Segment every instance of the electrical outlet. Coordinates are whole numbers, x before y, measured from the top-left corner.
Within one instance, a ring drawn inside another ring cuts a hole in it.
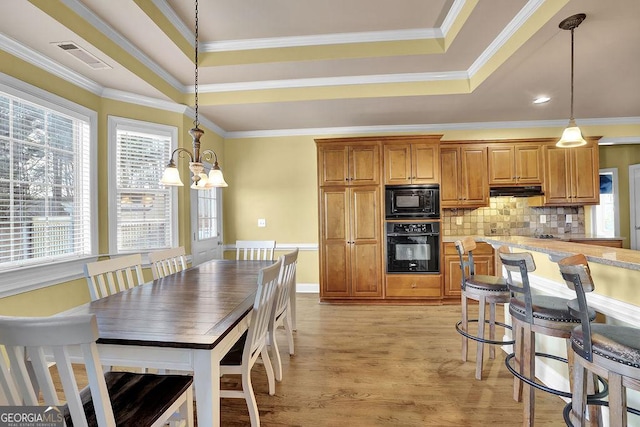
[[[461,216],[457,216],[456,219],[456,225],[462,225],[463,223],[463,217]]]
[[[566,217],[566,223],[568,224],[572,223],[572,216],[569,214],[567,214]]]
[[[541,216],[540,214],[540,223],[543,224],[547,222],[546,219],[546,215],[542,214]]]
[[[258,227],[266,227],[266,219],[258,219]]]

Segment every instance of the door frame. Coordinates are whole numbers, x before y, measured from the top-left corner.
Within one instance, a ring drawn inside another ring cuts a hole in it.
[[[640,164],[636,164],[632,165],[629,165],[629,188],[630,194],[629,198],[630,204],[630,249],[640,250],[640,242],[637,237],[640,224],[636,223],[636,219],[640,212],[636,212],[640,209],[640,198],[636,201],[636,194],[640,192],[640,188],[635,189],[634,173],[640,173]]]

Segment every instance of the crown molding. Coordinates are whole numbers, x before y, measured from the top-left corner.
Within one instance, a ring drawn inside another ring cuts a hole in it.
[[[139,61],[146,67],[176,89],[182,92],[185,91],[184,86],[178,80],[156,63],[133,44],[95,14],[86,6],[78,0],[59,0],[85,20],[92,26],[103,34],[112,41]]]
[[[526,4],[500,33],[489,45],[472,64],[467,71],[470,76],[473,77],[498,51],[503,46],[504,46],[524,23],[531,18],[538,8],[544,4],[545,0],[529,0]]]
[[[441,34],[442,32],[443,37],[446,37],[461,11],[463,10],[467,0],[455,0],[448,12],[440,28]]]
[[[101,95],[103,89],[102,86],[65,66],[34,50],[5,35],[0,33],[0,48],[8,53],[73,84],[79,87],[97,95]]]
[[[379,31],[346,33],[339,33],[316,35],[281,37],[247,39],[206,42],[202,43],[202,52],[210,53],[262,49],[268,49],[345,44],[402,41],[421,39],[443,38],[442,31],[438,28],[425,28],[423,29],[414,29]]]
[[[193,48],[194,46],[195,34],[191,31],[190,27],[185,24],[179,17],[175,12],[173,8],[170,6],[166,0],[152,0],[153,3],[160,11],[171,23],[190,44]]]
[[[538,121],[515,121],[493,122],[450,123],[440,124],[422,124],[387,126],[335,127],[294,129],[263,130],[255,131],[226,131],[226,139],[261,138],[299,136],[344,135],[379,134],[424,133],[436,133],[444,131],[477,130],[536,128],[563,128],[566,124],[566,120],[542,120]],[[622,117],[618,118],[604,118],[584,119],[580,120],[581,125],[601,126],[622,125],[635,125],[640,124],[640,117]]]
[[[449,72],[401,73],[403,74],[369,75],[334,77],[273,80],[248,82],[209,84],[199,84],[199,93],[213,93],[243,91],[274,89],[317,87],[357,85],[420,82],[458,80],[468,80],[469,77],[466,71],[453,71]],[[192,92],[195,86],[187,86],[187,90]]]
[[[104,88],[102,95],[105,98],[148,107],[155,108],[167,111],[185,114],[188,108],[186,105],[150,97],[144,96],[129,92],[108,88]]]
[[[640,135],[635,136],[621,137],[604,137],[599,140],[599,145],[623,145],[636,144],[640,144]]]

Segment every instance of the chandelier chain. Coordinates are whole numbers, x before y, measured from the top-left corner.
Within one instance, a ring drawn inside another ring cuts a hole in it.
[[[195,27],[194,31],[195,35],[195,56],[194,60],[195,64],[195,79],[194,90],[195,114],[194,127],[197,128],[199,127],[198,112],[198,49],[199,51],[198,44],[198,0],[195,0]]]
[[[574,34],[575,26],[571,30],[571,80],[570,97],[571,95],[570,104],[570,120],[574,120]]]

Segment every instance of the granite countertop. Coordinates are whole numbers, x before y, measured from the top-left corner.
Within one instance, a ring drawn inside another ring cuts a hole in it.
[[[640,251],[577,243],[558,239],[543,239],[530,237],[516,236],[473,236],[478,241],[485,242],[490,244],[495,247],[503,245],[549,254],[552,261],[557,261],[562,258],[579,253],[585,254],[589,262],[592,262],[634,270],[640,270]],[[454,237],[454,239],[449,241],[455,241],[455,236],[444,237],[445,242]]]

